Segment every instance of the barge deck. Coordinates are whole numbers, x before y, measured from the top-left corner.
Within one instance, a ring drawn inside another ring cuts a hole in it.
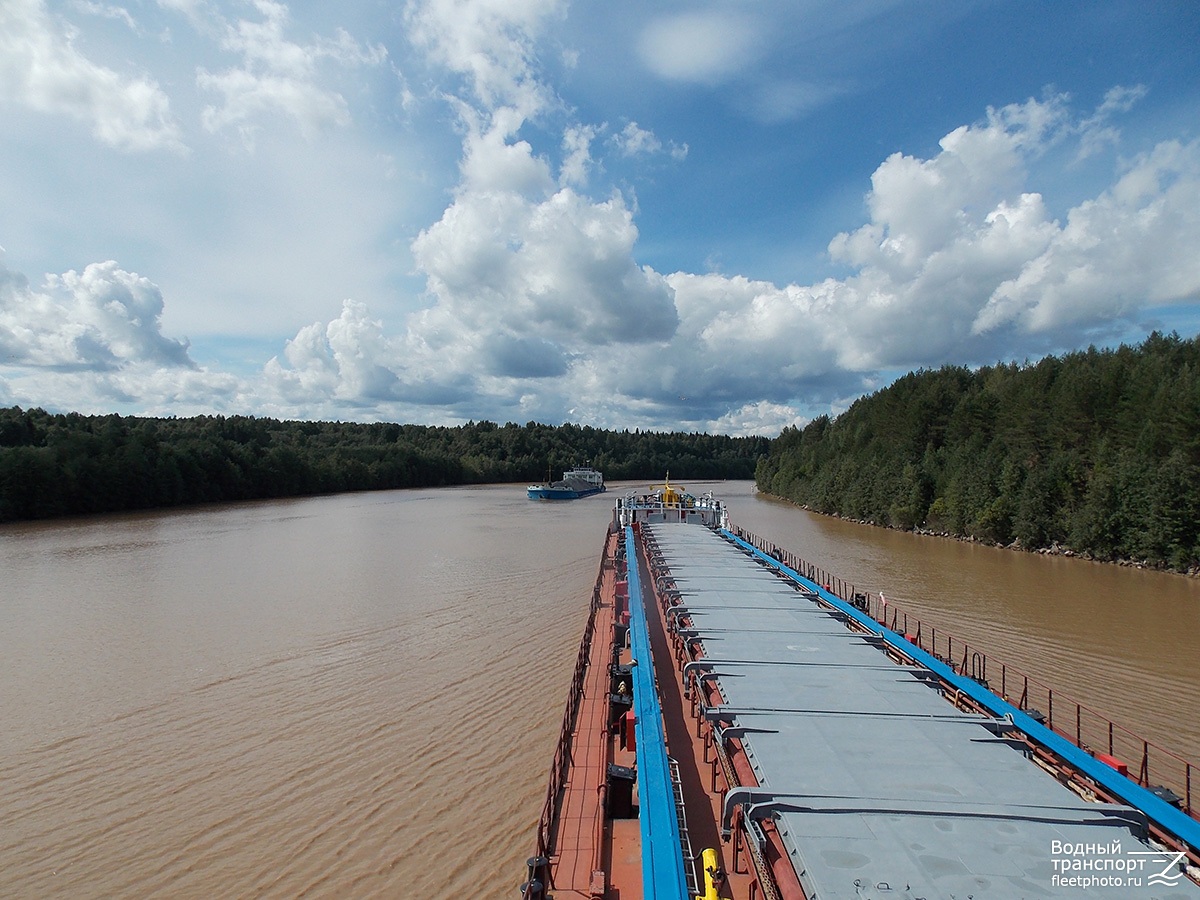
[[[785,900],[1088,897],[1197,900],[1200,823],[1048,730],[1029,716],[729,531],[723,507],[715,501],[670,494],[619,502],[609,533],[538,836],[522,894],[527,898],[781,898]]]

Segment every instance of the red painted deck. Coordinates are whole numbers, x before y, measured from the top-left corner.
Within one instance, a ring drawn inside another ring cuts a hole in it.
[[[612,823],[605,820],[605,785],[610,761],[632,766],[632,754],[615,747],[613,737],[608,731],[608,690],[611,684],[607,666],[612,661],[613,627],[616,622],[617,569],[613,559],[619,535],[608,536],[600,579],[600,607],[596,610],[595,627],[582,696],[571,737],[571,766],[566,777],[551,863],[551,891],[556,898],[575,896],[608,900],[641,895],[627,890],[633,884],[641,885],[641,846],[634,846],[612,854],[612,835],[615,829],[625,843],[630,829],[622,827],[631,822],[635,841],[639,843],[636,820]],[[628,859],[636,864],[636,881],[629,881]]]
[[[609,535],[599,581],[600,597],[581,700],[571,735],[571,763],[566,776],[550,862],[549,895],[558,898],[586,898],[590,900],[634,900],[643,896],[640,825],[637,819],[607,819],[604,808],[608,764],[634,767],[635,753],[620,746],[618,734],[609,733],[610,699],[609,664],[613,658],[617,571],[613,560],[619,536]],[[751,897],[748,875],[735,873],[730,845],[720,842],[718,825],[724,780],[717,775],[715,786],[711,763],[705,759],[704,740],[696,736],[696,721],[688,714],[679,673],[673,662],[661,611],[650,597],[646,605],[666,727],[669,753],[677,760],[684,789],[688,824],[696,854],[706,848],[716,849],[728,877],[719,894],[722,899]],[[618,662],[629,662],[629,651],[625,648],[618,653]],[[648,574],[643,572],[642,583],[649,583]],[[631,602],[643,602],[643,598],[631,598]]]

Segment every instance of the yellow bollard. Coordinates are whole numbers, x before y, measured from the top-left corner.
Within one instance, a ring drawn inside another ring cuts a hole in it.
[[[702,864],[704,872],[705,894],[696,896],[696,900],[719,900],[718,887],[724,881],[725,875],[718,865],[717,850],[709,848],[702,852]]]

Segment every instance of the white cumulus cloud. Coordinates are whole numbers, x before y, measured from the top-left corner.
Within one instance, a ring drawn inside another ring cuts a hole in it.
[[[1064,227],[1055,230],[1043,252],[1029,258],[1015,275],[998,286],[974,322],[973,331],[982,334],[1007,323],[1032,333],[1126,316],[1145,306],[1200,300],[1200,140],[1185,144],[1172,141],[1139,158],[1112,189],[1072,210]]]
[[[244,411],[258,402],[259,394],[233,375],[205,370],[191,359],[187,343],[162,334],[160,319],[165,304],[160,289],[150,281],[109,261],[87,265],[83,270],[47,276],[40,287],[32,287],[25,277],[0,263],[0,403],[104,414],[118,409],[150,415],[198,414],[225,409]]]
[[[895,153],[876,168],[867,198],[868,222],[831,240],[830,256],[849,273],[812,284],[780,285],[739,275],[659,273],[637,263],[634,216],[619,193],[598,201],[580,192],[577,178],[558,178],[527,142],[507,138],[516,111],[501,109],[490,132],[469,132],[464,142],[463,176],[450,207],[412,245],[414,261],[426,279],[429,307],[411,316],[403,333],[386,341],[360,308],[349,320],[303,330],[289,346],[293,383],[308,377],[308,389],[363,404],[385,395],[440,415],[560,419],[565,417],[612,427],[709,428],[734,433],[770,433],[879,385],[879,373],[953,361],[979,364],[1066,338],[1067,344],[1149,306],[1200,296],[1200,177],[1197,145],[1168,142],[1129,165],[1107,192],[1068,211],[1064,226],[1030,184],[1030,168],[1052,145],[1084,132],[1071,121],[1064,97],[1048,97],[989,111],[982,121],[950,131],[929,159]],[[585,129],[568,137],[578,171],[595,133]],[[354,339],[334,350],[335,324]]]
[[[421,234],[413,244],[414,259],[427,278],[434,305],[414,319],[412,328],[428,346],[466,357],[461,364],[505,373],[494,364],[499,358],[489,341],[533,336],[558,349],[562,357],[619,341],[647,341],[669,336],[677,321],[670,288],[661,276],[636,264],[632,253],[637,234],[630,212],[618,194],[603,202],[593,202],[568,187],[535,199],[515,191],[464,192],[435,224]]]
[[[713,433],[737,436],[755,436],[776,437],[787,427],[803,427],[810,420],[797,414],[791,406],[765,401],[755,401],[733,410],[708,423],[705,430]]]
[[[130,364],[147,363],[164,367],[193,367],[186,343],[167,338],[161,333],[160,322],[164,300],[157,286],[142,276],[120,269],[115,261],[89,264],[81,274],[73,270],[60,275],[48,275],[42,289],[33,289],[24,277],[0,265],[0,355],[7,364],[66,369],[105,370],[118,369]]]
[[[161,149],[182,150],[179,126],[171,112],[168,96],[153,80],[138,76],[128,77],[90,60],[75,47],[71,29],[49,13],[40,0],[5,0],[0,5],[0,102],[16,103],[41,113],[66,116],[90,124],[94,137],[106,144],[128,152]]]
[[[269,361],[264,370],[265,381],[284,402],[303,407],[307,403],[321,404],[326,400],[346,402],[352,405],[366,405],[396,399],[395,390],[399,380],[389,366],[395,364],[396,356],[383,334],[381,322],[370,318],[365,304],[347,299],[339,317],[323,327],[319,322],[302,328],[285,346],[283,363],[277,357]]]

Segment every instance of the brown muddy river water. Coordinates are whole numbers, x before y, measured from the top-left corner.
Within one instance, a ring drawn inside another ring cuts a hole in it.
[[[522,878],[614,492],[564,504],[528,502],[520,485],[347,495],[0,527],[0,897],[511,897]],[[735,523],[870,591],[885,591],[893,603],[1193,760],[1200,759],[1200,582],[1181,577],[924,538],[822,518],[754,496],[749,482],[687,485],[728,499]]]

